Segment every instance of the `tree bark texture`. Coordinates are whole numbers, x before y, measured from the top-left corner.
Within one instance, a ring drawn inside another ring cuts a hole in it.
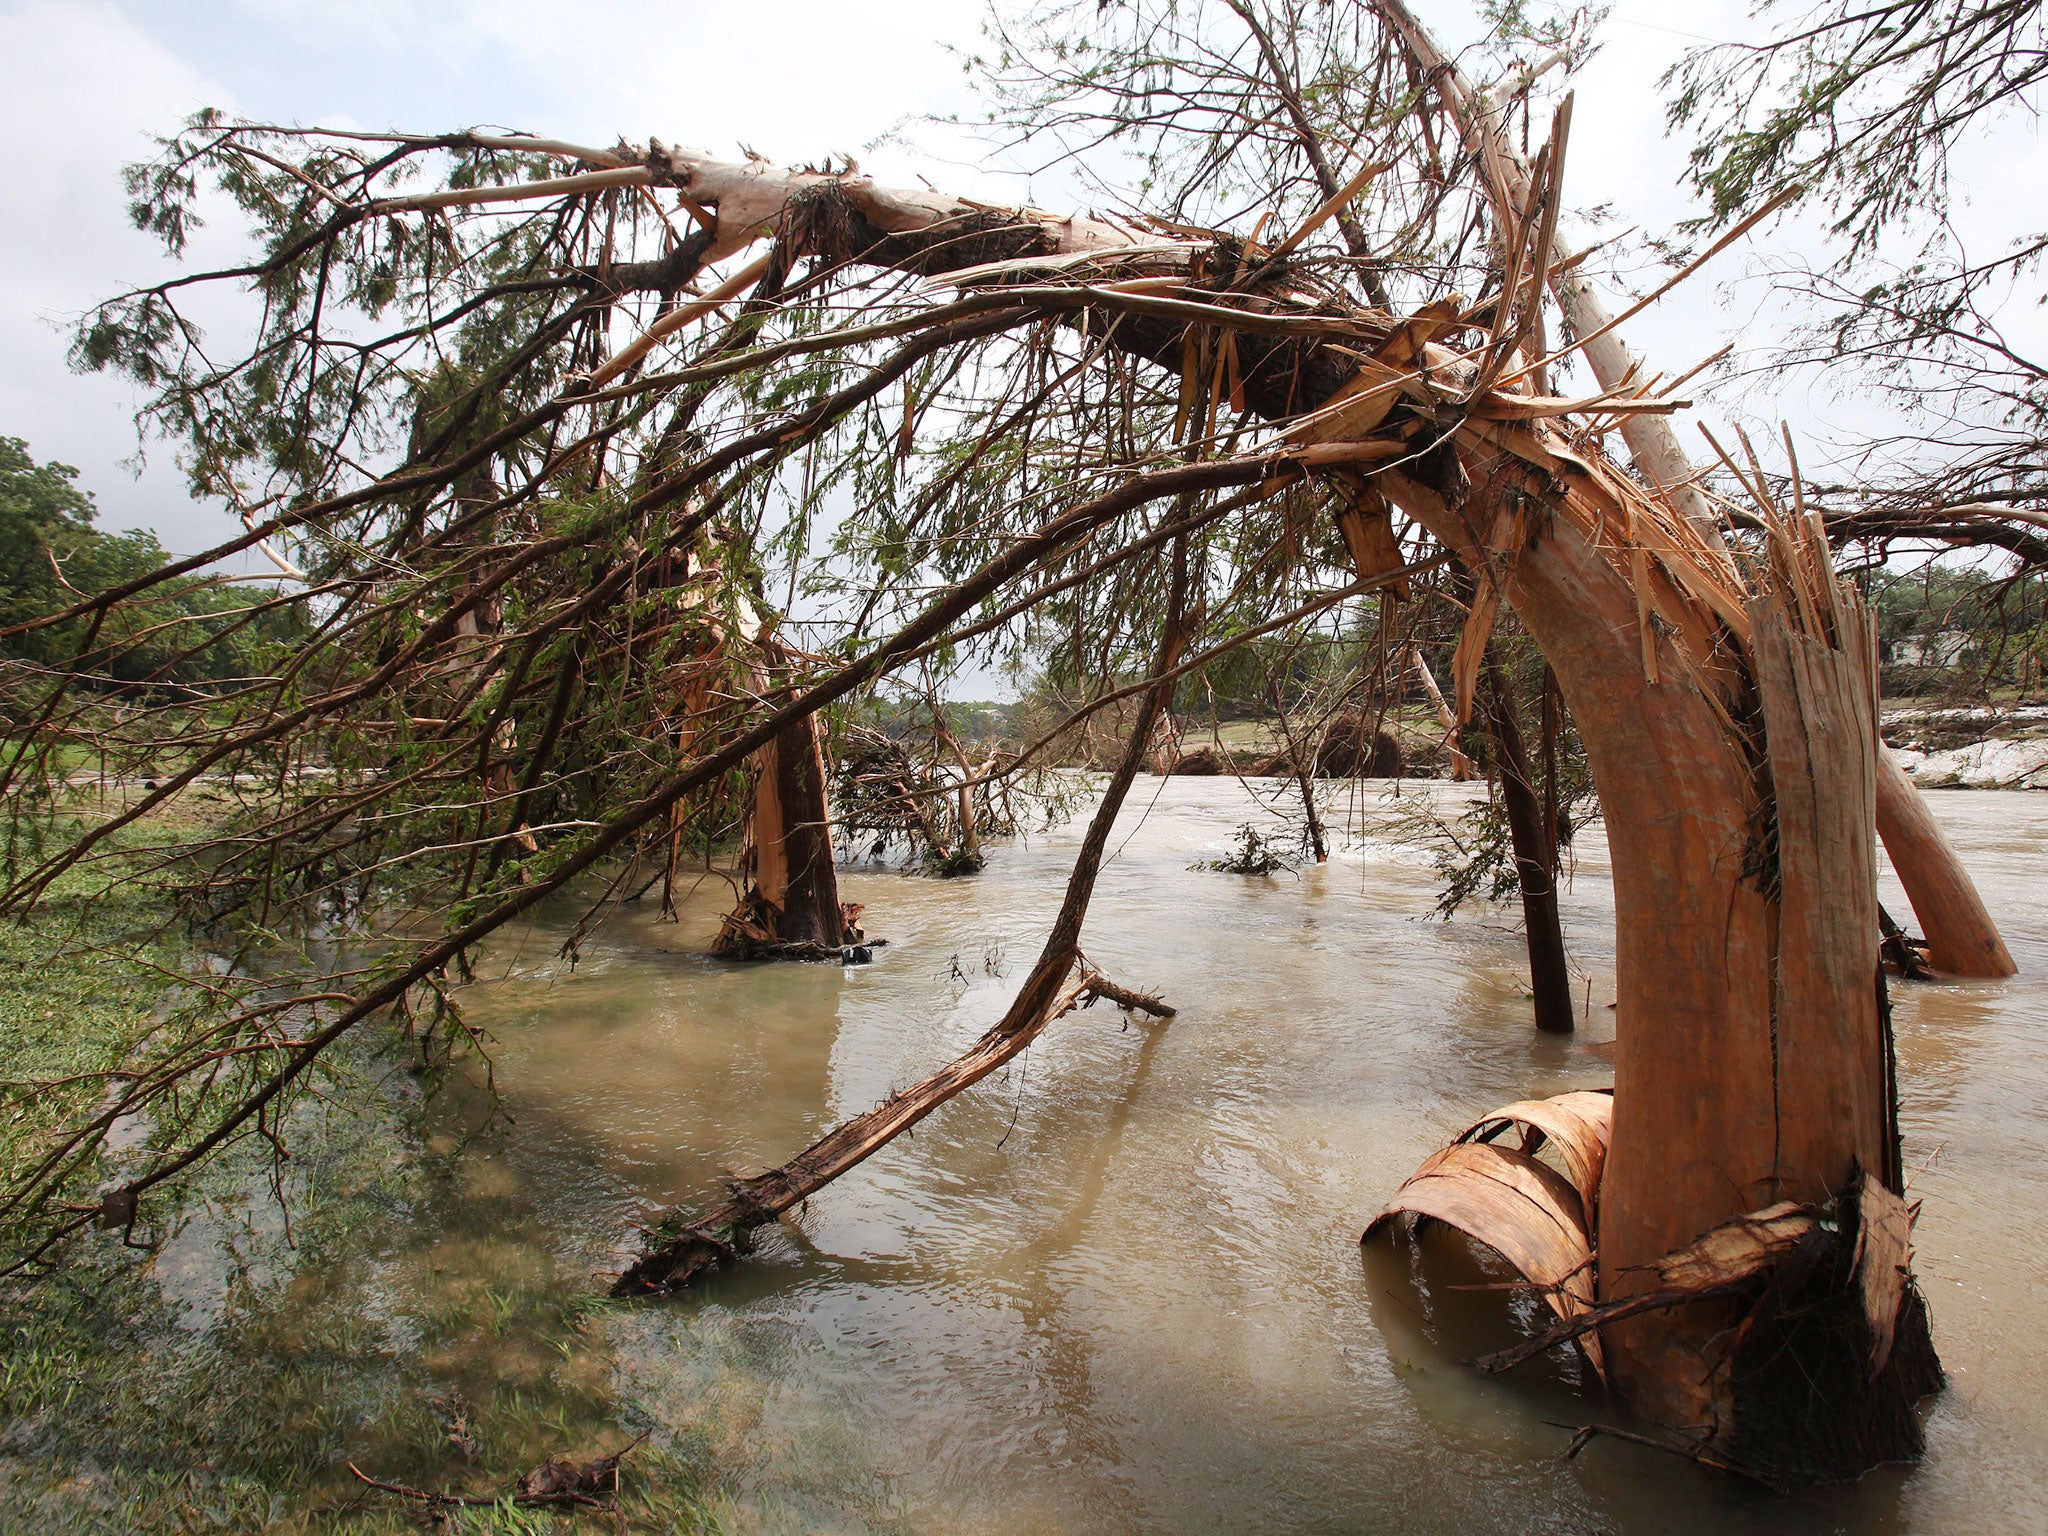
[[[1601,1199],[1599,1291],[1604,1302],[1640,1291],[1655,1261],[1720,1223],[1780,1199],[1827,1202],[1862,1168],[1880,1171],[1890,1163],[1890,1104],[1881,1090],[1886,1045],[1874,1002],[1878,932],[1874,893],[1875,703],[1867,624],[1858,619],[1823,656],[1810,635],[1780,635],[1781,609],[1769,604],[1730,614],[1755,648],[1754,678],[1732,660],[1716,626],[1657,563],[1611,558],[1587,530],[1619,531],[1620,519],[1602,517],[1603,477],[1557,463],[1560,512],[1504,561],[1498,535],[1516,495],[1532,489],[1521,459],[1473,460],[1474,488],[1460,501],[1391,470],[1379,476],[1399,504],[1479,570],[1491,571],[1553,666],[1591,758],[1614,859],[1617,986],[1615,1112]],[[1737,1433],[1731,1384],[1715,1343],[1731,1319],[1705,1305],[1613,1325],[1604,1340],[1615,1384],[1648,1417],[1723,1442]]]
[[[1922,794],[1881,745],[1877,765],[1876,823],[1884,844],[1929,944],[1929,960],[1937,971],[1962,976],[1998,978],[2014,975],[2017,968],[1980,895]]]

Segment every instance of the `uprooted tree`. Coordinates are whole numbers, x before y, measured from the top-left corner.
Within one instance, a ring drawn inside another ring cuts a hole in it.
[[[1633,364],[1559,237],[1570,98],[1531,163],[1509,146],[1564,35],[1501,39],[1509,74],[1482,96],[1394,0],[1366,9],[1232,2],[1215,8],[1084,6],[1033,24],[989,74],[1003,120],[1056,141],[1118,135],[1148,157],[1147,206],[1098,218],[881,187],[851,167],[786,170],[661,145],[581,146],[509,134],[363,135],[196,119],[132,177],[136,217],[179,252],[193,219],[226,203],[259,234],[245,266],[176,278],[107,303],[79,328],[79,362],[124,370],[149,390],[145,421],[178,442],[196,489],[239,510],[245,534],[16,628],[82,633],[76,665],[6,672],[7,912],[92,878],[168,880],[221,956],[116,1075],[35,1090],[49,1137],[3,1195],[10,1269],[46,1262],[91,1224],[147,1229],[151,1197],[223,1145],[288,1138],[293,1098],[321,1083],[336,1042],[376,1018],[460,1038],[463,967],[497,928],[560,892],[591,922],[738,838],[749,851],[734,940],[833,953],[850,932],[832,881],[823,746],[837,709],[889,674],[991,653],[1058,654],[1127,735],[1047,947],[1009,1012],[969,1054],[698,1214],[676,1213],[619,1282],[630,1293],[681,1285],[1094,996],[1163,1009],[1085,968],[1078,940],[1104,837],[1176,684],[1243,647],[1455,559],[1472,581],[1450,681],[1457,719],[1473,717],[1495,617],[1511,607],[1554,671],[1601,790],[1618,892],[1616,1079],[1596,1178],[1558,1192],[1526,1151],[1431,1175],[1456,1193],[1426,1209],[1511,1252],[1515,1226],[1470,1213],[1489,1180],[1577,1239],[1580,1259],[1543,1283],[1623,1395],[1711,1460],[1796,1481],[1914,1450],[1910,1402],[1939,1378],[1896,1226],[1899,1157],[1873,889],[1880,826],[1942,966],[1995,975],[2011,961],[1932,818],[1878,749],[1868,615],[1832,571],[1828,526],[1743,446],[1715,480],[1696,473],[1667,426],[1680,405]],[[110,681],[92,652],[175,582],[256,550],[286,579],[245,589],[247,622],[290,610],[304,633],[258,674],[198,692]],[[1748,1269],[1687,1290],[1659,1270],[1723,1230],[1783,1232],[1807,1224]],[[205,347],[181,306],[205,284],[252,294],[250,334],[231,357]],[[90,816],[67,793],[66,764],[84,746],[147,784]],[[1730,1332],[1820,1354],[1829,1375],[1760,1372]],[[1029,767],[1036,745],[902,790],[944,796]],[[121,1119],[151,1127],[144,1150],[113,1159],[106,1133]],[[343,970],[313,931],[374,934]],[[1582,357],[1595,382],[1575,396],[1554,387]]]

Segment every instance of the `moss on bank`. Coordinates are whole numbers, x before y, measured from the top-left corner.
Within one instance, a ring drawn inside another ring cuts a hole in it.
[[[419,1530],[424,1511],[357,1484],[345,1462],[392,1482],[477,1496],[498,1495],[550,1457],[594,1457],[620,1448],[642,1427],[612,1394],[605,1305],[591,1298],[588,1275],[557,1272],[547,1234],[514,1194],[482,1177],[460,1129],[480,1122],[476,1106],[424,1102],[407,1051],[369,1037],[351,1043],[358,1101],[307,1103],[287,1125],[291,1159],[280,1174],[250,1148],[216,1161],[171,1210],[151,1213],[155,1252],[126,1249],[115,1232],[76,1246],[53,1273],[0,1290],[0,1530],[50,1532],[391,1532]],[[104,1093],[104,1079],[154,1026],[164,982],[135,936],[157,930],[165,914],[147,889],[91,904],[63,895],[30,926],[0,924],[0,1079],[66,1084],[15,1094],[0,1124],[0,1160],[15,1173],[57,1123]],[[641,1445],[625,1463],[623,1509],[629,1529],[690,1531],[709,1528],[708,1458],[701,1446],[667,1440]],[[619,1529],[615,1516],[503,1507],[449,1511],[441,1530],[519,1532]]]

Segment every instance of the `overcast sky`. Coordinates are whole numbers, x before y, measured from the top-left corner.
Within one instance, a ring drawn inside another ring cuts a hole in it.
[[[126,222],[118,171],[200,105],[269,120],[425,131],[492,123],[596,144],[650,136],[728,153],[743,145],[784,163],[850,152],[884,180],[916,176],[983,197],[1021,199],[1027,189],[955,147],[951,158],[873,142],[920,116],[970,108],[959,62],[946,48],[974,46],[981,12],[973,0],[882,0],[862,6],[784,0],[772,6],[648,0],[177,0],[0,0],[0,128],[13,146],[5,237],[0,239],[0,434],[27,438],[35,455],[76,464],[108,527],[151,526],[175,552],[202,548],[231,531],[229,514],[188,500],[168,449],[158,444],[138,478],[130,391],[106,377],[76,376],[65,367],[65,325],[94,300],[162,271],[163,256]],[[1747,34],[1744,5],[1723,0],[1620,0],[1603,31],[1604,50],[1580,79],[1566,190],[1576,203],[1610,205],[1616,220],[1662,234],[1693,209],[1677,184],[1683,150],[1663,137],[1656,77],[1688,44]],[[1630,343],[1668,373],[1688,367],[1727,340],[1766,341],[1756,315],[1758,284],[1738,281],[1760,255],[1799,247],[1800,230],[1764,233],[1765,251],[1736,253],[1627,329]],[[1978,153],[1997,168],[1997,196],[1963,209],[1963,225],[1991,243],[2022,227],[2048,225],[2048,191],[2037,124],[2011,123]],[[1856,416],[1857,405],[1803,394],[1776,405],[1814,437]],[[1465,0],[1427,0],[1418,9],[1454,36]],[[233,231],[209,230],[198,255],[231,253]]]

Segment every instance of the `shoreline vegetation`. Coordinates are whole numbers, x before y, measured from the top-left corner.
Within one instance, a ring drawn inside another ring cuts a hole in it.
[[[0,1283],[0,1529],[49,1533],[399,1533],[428,1528],[467,1533],[716,1529],[709,1451],[675,1437],[651,1442],[612,1386],[605,1303],[576,1264],[556,1267],[548,1234],[505,1182],[490,1179],[489,1141],[498,1131],[487,1095],[457,1073],[429,1094],[415,1044],[394,1027],[356,1040],[344,1068],[367,1088],[347,1104],[307,1100],[284,1126],[290,1161],[273,1169],[267,1148],[243,1145],[152,1212],[149,1255],[124,1245],[120,1231],[97,1232],[48,1274]],[[33,1153],[77,1091],[89,1093],[156,1027],[170,987],[151,957],[173,943],[174,915],[156,892],[133,882],[96,894],[73,882],[30,923],[0,922],[0,1076],[10,1085],[0,1144],[10,1168]],[[629,1446],[613,1501],[520,1503],[545,1468],[596,1460]],[[472,1501],[433,1505],[371,1488],[350,1474],[350,1463],[382,1481]],[[149,1136],[140,1126],[117,1141],[107,1169]],[[492,1249],[487,1263],[457,1262],[478,1246]]]

